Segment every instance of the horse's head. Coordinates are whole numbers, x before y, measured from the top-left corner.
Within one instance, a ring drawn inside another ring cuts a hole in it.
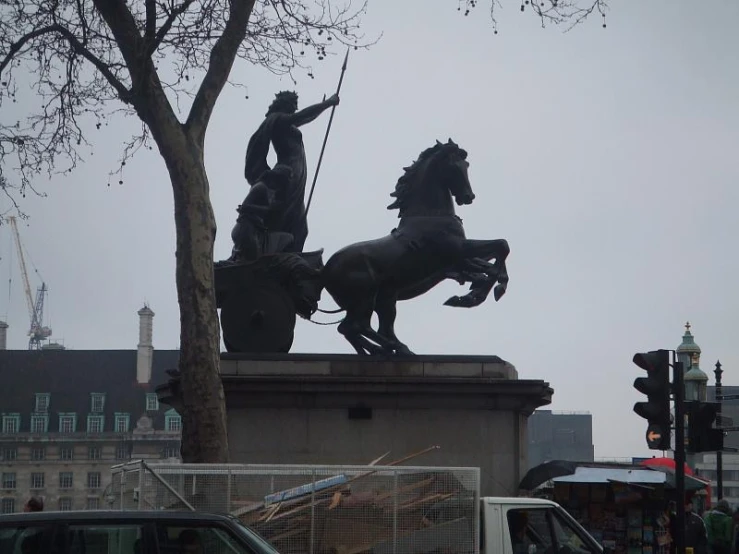
[[[443,144],[437,141],[437,146],[439,149],[430,162],[433,166],[433,171],[442,176],[450,192],[458,205],[470,205],[476,197],[472,190],[468,174],[469,163],[467,160],[467,152],[461,148],[455,143],[450,138],[447,143]]]
[[[398,181],[395,191],[391,195],[396,199],[387,209],[399,209],[401,218],[409,212],[417,214],[432,211],[438,214],[439,211],[453,213],[452,196],[458,205],[471,204],[475,197],[470,184],[467,171],[469,164],[466,159],[468,154],[450,139],[445,144],[437,141],[435,145],[425,150],[411,166],[404,168],[405,173]]]

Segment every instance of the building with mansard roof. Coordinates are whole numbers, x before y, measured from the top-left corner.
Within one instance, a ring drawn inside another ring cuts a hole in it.
[[[0,509],[2,513],[20,512],[29,496],[41,496],[48,510],[96,509],[106,507],[106,490],[111,480],[111,466],[132,459],[179,459],[181,419],[175,410],[158,402],[155,388],[168,380],[167,370],[177,367],[179,351],[155,351],[152,344],[153,311],[146,306],[139,311],[139,343],[136,349],[127,350],[93,351],[57,349],[25,350],[0,350]],[[0,336],[0,345],[6,346],[4,337]],[[7,328],[0,326],[0,335]]]

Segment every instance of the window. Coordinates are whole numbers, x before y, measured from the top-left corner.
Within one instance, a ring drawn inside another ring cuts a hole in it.
[[[6,434],[11,434],[19,432],[20,424],[20,414],[2,414],[2,432]]]
[[[130,417],[128,413],[115,413],[115,424],[114,431],[117,433],[126,433],[129,429],[129,425]]]
[[[71,446],[62,446],[59,450],[59,459],[69,461],[73,459],[73,447]]]
[[[46,456],[46,451],[45,447],[33,447],[31,450],[31,457],[32,461],[40,461],[45,460]]]
[[[181,552],[181,544],[195,548],[192,552],[203,551],[203,545],[208,545],[215,552],[226,552],[230,554],[251,554],[252,550],[245,545],[245,540],[236,538],[232,533],[221,527],[207,524],[189,528],[157,521],[157,536],[161,538],[159,544],[161,552]],[[200,545],[199,551],[196,545]]]
[[[105,399],[105,393],[91,393],[91,412],[96,413],[101,413],[104,411]]]
[[[31,489],[43,489],[45,486],[45,474],[42,472],[35,472],[31,474]]]
[[[10,514],[15,512],[15,498],[4,497],[0,503],[0,513],[5,514]]]
[[[1,456],[0,460],[7,462],[12,462],[17,460],[17,447],[12,446],[2,448]]]
[[[63,489],[67,489],[72,488],[73,484],[73,472],[59,472],[59,488]]]
[[[68,551],[74,553],[96,553],[101,552],[118,554],[137,552],[142,538],[144,525],[128,524],[117,524],[100,521],[87,524],[77,524],[66,526],[65,541],[68,546]],[[159,550],[163,552],[182,552],[176,544],[174,550]],[[224,549],[218,552],[229,552]]]
[[[48,415],[32,415],[31,418],[31,429],[30,429],[32,433],[44,433],[48,432]]]
[[[181,418],[174,409],[169,409],[165,414],[165,431],[172,432],[180,432],[182,427],[181,422]]]
[[[59,510],[62,511],[71,511],[72,509],[72,498],[68,497],[60,497],[58,503],[59,501]],[[76,551],[80,551],[78,550],[73,550]]]
[[[35,398],[35,412],[40,414],[41,413],[46,413],[48,410],[50,402],[50,393],[36,393]]]
[[[169,458],[179,458],[180,450],[178,447],[173,447],[169,446],[171,447],[165,447],[163,451],[162,457],[166,459]]]
[[[159,405],[158,398],[156,393],[146,393],[146,411],[156,411],[159,409]]]
[[[59,413],[59,433],[72,433],[76,431],[76,413]]]
[[[16,487],[16,472],[2,472],[2,489],[10,490],[14,490]]]
[[[128,460],[130,456],[130,449],[128,444],[120,444],[116,446],[116,460]]]
[[[550,513],[551,517],[551,524],[553,528],[555,539],[558,544],[557,552],[594,552],[591,545],[587,544],[571,525],[568,521],[555,511],[551,509]]]
[[[100,460],[101,458],[101,450],[102,450],[100,446],[90,446],[88,449],[88,459],[91,460]]]
[[[92,489],[96,489],[100,488],[101,484],[101,472],[88,472],[87,477],[87,484],[88,488]]]
[[[512,509],[507,512],[510,539],[513,547],[513,552],[559,552],[564,550],[586,554],[595,554],[595,547],[576,531],[572,524],[559,514],[554,508],[536,508],[534,509]]]
[[[97,497],[88,497],[86,503],[86,509],[89,510],[96,510],[100,509],[100,499]]]
[[[100,415],[88,415],[87,420],[87,433],[99,433],[103,432],[104,420],[104,416]]]

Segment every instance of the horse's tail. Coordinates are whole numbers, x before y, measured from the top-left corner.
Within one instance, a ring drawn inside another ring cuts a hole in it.
[[[317,284],[319,288],[319,292],[325,290],[325,281],[324,277],[326,268],[322,265],[320,269],[314,270],[317,272],[313,275],[317,280]],[[325,314],[335,314],[347,311],[343,308],[340,308],[332,310],[328,310],[322,309],[316,306],[315,311]],[[340,323],[345,319],[343,317],[337,321],[327,322],[319,322],[309,318],[307,319],[316,325],[332,325]]]

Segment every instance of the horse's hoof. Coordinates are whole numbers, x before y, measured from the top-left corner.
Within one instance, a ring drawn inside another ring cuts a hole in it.
[[[367,345],[366,348],[368,355],[372,356],[376,356],[387,355],[388,353],[387,351],[380,346],[376,345]]]
[[[497,302],[505,293],[507,288],[507,285],[503,284],[499,284],[495,286],[494,291],[494,297]]]
[[[456,307],[460,307],[467,308],[474,307],[480,304],[476,297],[473,297],[468,294],[464,296],[457,296],[451,297],[443,304],[449,306]]]
[[[395,355],[398,356],[415,356],[414,352],[413,352],[404,344],[399,344],[395,349]]]

